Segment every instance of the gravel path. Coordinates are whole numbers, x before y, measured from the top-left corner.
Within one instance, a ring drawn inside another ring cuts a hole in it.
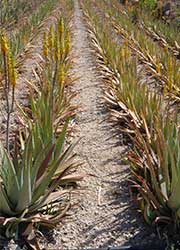
[[[83,170],[96,176],[97,177],[88,177],[81,185],[82,188],[86,187],[86,189],[78,200],[79,206],[73,209],[71,218],[63,221],[58,233],[60,241],[61,249],[79,249],[91,247],[110,246],[114,246],[126,243],[132,239],[137,242],[143,239],[153,239],[155,236],[150,229],[143,225],[141,218],[133,207],[129,195],[128,184],[126,179],[128,174],[128,166],[124,165],[121,160],[127,147],[120,145],[121,138],[113,136],[114,132],[107,121],[107,113],[103,101],[102,82],[95,65],[95,61],[90,47],[87,29],[84,22],[82,10],[80,8],[78,0],[74,0],[75,10],[73,20],[73,49],[74,61],[72,73],[79,77],[72,89],[79,93],[74,100],[74,104],[80,105],[82,110],[76,120],[79,129],[76,134],[76,137],[81,137],[81,140],[76,148],[79,158],[85,162]]]

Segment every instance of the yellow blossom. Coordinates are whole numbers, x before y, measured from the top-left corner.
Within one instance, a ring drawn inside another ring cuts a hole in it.
[[[60,56],[60,46],[58,37],[56,35],[54,42],[54,52],[55,60],[59,60]]]
[[[48,38],[48,42],[49,48],[51,48],[52,49],[54,45],[54,30],[52,24],[49,30]]]
[[[16,69],[15,62],[14,58],[12,56],[10,57],[9,66],[9,77],[10,83],[14,88],[16,85],[17,77],[17,73]]]
[[[61,38],[64,33],[64,19],[62,17],[59,19],[58,26],[58,30],[60,38]]]
[[[58,80],[60,88],[62,89],[64,87],[65,79],[65,74],[63,66],[61,65],[60,69],[59,70],[58,78],[59,82]]]
[[[7,37],[4,32],[1,34],[1,48],[2,54],[3,52],[6,56],[8,54],[9,50],[8,40]]]
[[[66,44],[66,53],[69,54],[70,49],[71,39],[70,32],[67,33]]]

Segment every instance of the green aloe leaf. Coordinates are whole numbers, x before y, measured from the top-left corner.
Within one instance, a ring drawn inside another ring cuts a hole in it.
[[[2,166],[1,167],[1,173],[4,183],[4,187],[11,202],[15,205],[17,204],[17,196],[18,192],[20,189],[17,173],[13,164],[7,152],[4,148],[1,142],[0,143],[0,158],[2,159],[1,162]],[[14,195],[11,194],[13,193]]]
[[[0,215],[10,215],[10,216],[14,215],[14,214],[10,206],[10,201],[9,201],[5,191],[1,183],[0,184]]]
[[[38,185],[36,189],[34,192],[33,197],[32,204],[36,204],[29,208],[33,210],[36,208],[46,200],[50,193],[51,192],[57,187],[55,185],[53,188],[53,183],[47,193],[46,190],[48,186],[49,186],[55,174],[57,169],[59,168],[59,173],[60,173],[58,178],[60,179],[62,175],[66,172],[67,169],[69,169],[70,165],[63,164],[68,160],[68,158],[71,154],[76,144],[75,142],[74,144],[70,145],[63,154],[59,157],[57,161],[51,165],[49,169],[49,173],[48,173],[44,176],[38,181]],[[39,197],[40,199],[42,195],[43,196],[41,200],[39,202]],[[60,180],[59,181],[57,185],[59,184]],[[37,203],[37,204],[34,203],[38,202]],[[61,172],[60,170],[61,168]]]
[[[179,199],[180,195],[180,175],[177,181],[174,185],[174,189],[172,190],[171,194],[167,203],[170,208],[174,210],[178,209],[180,206],[180,197]]]
[[[22,212],[31,204],[32,196],[31,178],[31,172],[30,165],[28,165],[24,167],[24,170],[22,176],[22,183],[21,190],[18,195],[18,201],[17,205],[15,209],[18,212]]]
[[[52,157],[52,154],[54,150],[54,143],[52,146],[52,139],[51,141],[47,146],[46,148],[42,149],[40,153],[38,154],[37,158],[34,163],[32,169],[31,178],[31,182],[34,187],[35,182],[40,178],[47,169],[49,163]]]

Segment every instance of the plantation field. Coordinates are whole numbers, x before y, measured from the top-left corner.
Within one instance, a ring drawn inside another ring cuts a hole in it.
[[[180,138],[179,121],[180,91],[180,7],[178,1],[154,0],[125,1],[113,0],[1,0],[0,4],[0,151],[0,249],[32,249],[93,250],[98,249],[105,250],[134,249],[171,250],[180,249]]]

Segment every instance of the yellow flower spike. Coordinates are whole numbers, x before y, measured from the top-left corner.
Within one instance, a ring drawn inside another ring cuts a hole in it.
[[[7,55],[9,53],[9,49],[8,40],[6,34],[3,32],[2,31],[1,38],[1,50],[3,54]]]
[[[44,32],[43,37],[43,54],[46,59],[48,58],[48,43],[47,34],[48,33]]]
[[[62,16],[59,20],[58,25],[58,30],[60,38],[63,36],[64,32],[64,20]]]
[[[6,60],[7,64],[7,70],[8,78],[10,81],[11,76],[12,66],[12,58],[11,60],[12,56],[11,53],[8,53],[7,56],[7,62]]]
[[[62,39],[61,44],[60,48],[61,46],[61,51],[60,52],[62,58],[65,52],[65,48],[64,39]]]
[[[124,57],[124,49],[123,46],[120,50],[120,56],[122,60]]]
[[[169,50],[167,44],[164,48],[165,53],[166,53],[167,55]]]
[[[55,60],[59,60],[60,58],[60,47],[59,40],[57,36],[55,36],[54,43],[54,54]]]
[[[125,58],[125,51],[124,47],[122,47],[121,52],[122,60],[126,59]]]
[[[15,64],[15,60],[11,55],[10,59],[9,76],[10,83],[14,88],[16,86],[17,78],[17,72],[15,66],[16,68]]]
[[[157,59],[156,66],[156,71],[159,75],[161,72],[161,64],[159,60],[160,59]]]
[[[170,57],[168,63],[168,67],[169,73],[172,73],[173,67],[173,61],[172,57]]]
[[[58,81],[60,89],[63,89],[65,81],[65,74],[63,66],[61,64],[60,70],[59,68],[58,80],[60,81]]]
[[[70,32],[67,33],[66,44],[66,53],[69,54],[71,43],[71,37]]]
[[[54,29],[52,25],[51,25],[49,30],[48,39],[48,45],[50,49],[52,49],[54,45]]]
[[[161,72],[161,63],[159,62],[156,66],[156,70],[159,75]]]
[[[16,86],[17,80],[17,72],[15,68],[13,68],[12,73],[11,80],[11,84],[14,88]]]

